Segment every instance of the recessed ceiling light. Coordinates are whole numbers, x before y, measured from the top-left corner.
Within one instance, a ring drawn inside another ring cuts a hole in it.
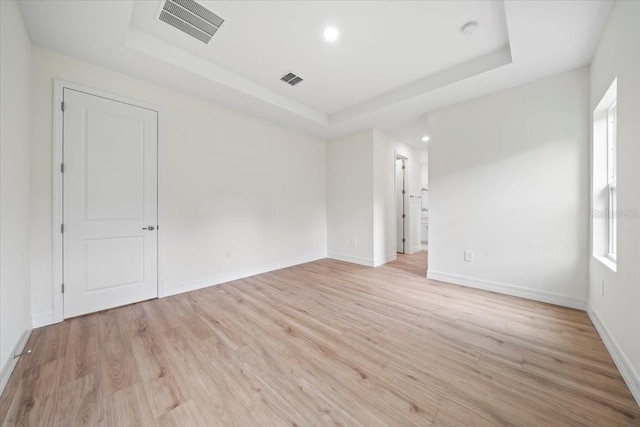
[[[471,21],[465,24],[464,24],[462,28],[461,27],[461,32],[466,35],[470,35],[476,32],[478,28],[478,22],[474,21]]]
[[[333,42],[337,40],[339,36],[339,32],[337,28],[333,27],[328,27],[324,29],[323,35],[326,41],[331,42]]]
[[[430,139],[430,137],[426,135],[422,137],[422,141],[424,142],[428,142]]]

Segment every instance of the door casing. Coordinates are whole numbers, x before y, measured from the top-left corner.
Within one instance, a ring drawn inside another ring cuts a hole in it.
[[[394,176],[396,180],[395,185],[396,222],[395,227],[398,231],[399,222],[402,221],[402,236],[396,235],[396,253],[407,254],[407,239],[408,241],[407,229],[408,209],[406,185],[407,179],[407,167],[408,159],[396,153],[394,161]],[[398,161],[401,161],[402,169],[401,174],[402,178],[401,188],[404,193],[398,194],[398,188],[400,188],[398,181]],[[403,238],[402,245],[402,251],[398,251],[398,241]],[[399,195],[402,200],[402,209],[399,213]],[[404,218],[400,216],[404,214]]]
[[[63,184],[61,166],[63,159],[63,114],[62,110],[63,90],[67,88],[104,98],[156,111],[158,115],[158,153],[157,157],[158,167],[158,179],[157,183],[158,193],[157,201],[158,209],[158,224],[163,224],[162,201],[164,152],[163,147],[163,114],[162,109],[155,105],[124,97],[59,79],[53,79],[53,144],[52,167],[52,272],[53,309],[51,315],[33,322],[33,328],[64,321],[64,300],[62,291],[63,277],[63,237],[61,231],[61,225],[63,221]],[[163,258],[163,228],[158,228],[157,233],[158,296],[163,286],[162,272]]]

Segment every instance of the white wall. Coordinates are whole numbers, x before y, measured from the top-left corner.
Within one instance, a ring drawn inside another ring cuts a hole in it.
[[[396,196],[395,171],[395,156],[399,155],[407,158],[405,173],[406,208],[406,232],[405,253],[414,253],[420,250],[420,198],[420,181],[421,177],[420,154],[410,147],[394,139],[378,129],[374,129],[373,137],[374,157],[373,171],[374,179],[374,265],[380,265],[395,258],[397,251]]]
[[[587,296],[588,270],[588,234],[589,208],[588,169],[589,137],[588,90],[589,72],[586,67],[522,86],[486,96],[430,113],[429,172],[429,277],[565,305],[584,308]],[[473,250],[473,262],[464,262],[464,250]]]
[[[420,152],[420,161],[422,169],[421,178],[421,187],[427,189],[429,188],[428,173],[428,150],[424,150]]]
[[[328,197],[327,202],[328,256],[335,259],[367,265],[373,265],[373,188],[373,132],[371,129],[328,142],[327,175],[327,185]]]
[[[327,233],[326,224],[326,141],[264,121],[87,63],[34,47],[33,52],[33,109],[34,137],[32,171],[33,205],[32,228],[32,308],[36,324],[46,324],[52,313],[52,167],[52,81],[54,77],[158,106],[161,110],[160,211],[160,295],[168,295],[265,271],[325,257]]]
[[[0,30],[0,365],[2,372],[0,379],[0,393],[4,386],[12,365],[12,353],[25,337],[25,332],[30,329],[29,248],[30,141],[31,137],[30,102],[30,75],[31,59],[30,42],[19,11],[15,1],[0,1]]]
[[[618,209],[628,214],[618,217],[617,273],[611,270],[594,257],[590,257],[590,276],[589,299],[593,318],[636,399],[640,404],[640,189],[640,30],[638,26],[640,19],[640,2],[618,1],[613,9],[591,65],[591,111],[593,111],[613,80],[617,77],[618,86],[617,109],[618,122],[617,133],[617,177]],[[604,296],[600,293],[603,280],[605,284]],[[606,219],[592,219],[592,221],[606,221]]]
[[[395,157],[396,153],[407,158],[407,187],[408,195],[420,195],[420,172],[419,153],[376,128],[329,141],[327,170],[328,178],[328,257],[369,266],[378,266],[395,259],[397,247],[396,242],[397,231],[395,219]],[[415,198],[409,202],[407,252],[411,253],[420,249],[419,232],[420,199]]]

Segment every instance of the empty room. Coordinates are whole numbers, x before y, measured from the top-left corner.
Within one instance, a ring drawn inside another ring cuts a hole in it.
[[[248,1],[178,0],[0,0],[0,426],[355,426],[464,426],[640,426],[640,0]]]

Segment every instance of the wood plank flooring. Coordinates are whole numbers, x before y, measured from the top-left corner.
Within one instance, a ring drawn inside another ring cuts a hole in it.
[[[21,358],[0,400],[0,423],[4,426],[18,425],[39,426],[367,426],[640,426],[640,410],[620,376],[600,338],[584,312],[424,279],[428,255],[422,252],[374,269],[331,260],[322,260],[168,298],[153,300],[78,318],[35,330],[26,346],[34,352]]]

